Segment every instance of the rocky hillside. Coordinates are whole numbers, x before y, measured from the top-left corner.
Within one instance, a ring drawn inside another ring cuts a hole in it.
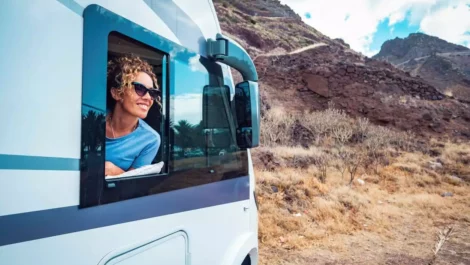
[[[441,39],[421,33],[412,33],[406,39],[397,38],[384,42],[379,53],[373,58],[382,59],[390,62],[395,65],[403,63],[406,61],[422,57],[428,56],[434,53],[443,53],[466,52],[470,50],[463,46],[453,44]]]
[[[245,47],[250,54],[255,57],[260,54],[266,54],[268,51],[271,54],[282,54],[317,43],[325,43],[333,45],[346,46],[339,40],[332,40],[313,28],[301,22],[301,18],[287,6],[283,5],[278,1],[268,0],[269,1],[259,0],[254,1],[244,0],[240,1],[220,0],[215,0],[214,2],[222,29],[224,33],[236,40]]]
[[[278,0],[246,0],[234,1],[214,0],[215,5],[223,32],[238,41],[253,57],[259,73],[262,100],[264,109],[280,105],[290,111],[321,110],[332,104],[344,110],[352,116],[366,117],[376,124],[384,125],[402,130],[411,130],[422,135],[461,137],[470,137],[470,108],[468,104],[460,102],[447,96],[440,90],[428,82],[396,68],[390,63],[368,58],[351,50],[348,45],[339,39],[331,39],[301,21],[300,17],[286,6],[281,5]]]
[[[413,76],[419,76],[428,83],[434,86],[442,92],[446,94],[463,100],[470,101],[470,49],[463,46],[452,44],[436,37],[430,36],[420,33],[414,33],[403,39],[397,38],[387,41],[383,44],[379,53],[372,58],[386,61],[391,63],[398,68],[408,72]]]

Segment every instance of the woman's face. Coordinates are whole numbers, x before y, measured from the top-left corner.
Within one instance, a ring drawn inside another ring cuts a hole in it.
[[[144,96],[140,96],[136,93],[133,84],[131,87],[127,88],[121,96],[121,100],[116,103],[121,105],[122,109],[133,116],[138,117],[142,119],[146,118],[147,115],[150,108],[153,104],[153,100],[147,92]],[[133,81],[141,84],[145,86],[146,88],[151,89],[153,88],[153,83],[152,79],[148,74],[143,72],[139,72],[136,77]]]

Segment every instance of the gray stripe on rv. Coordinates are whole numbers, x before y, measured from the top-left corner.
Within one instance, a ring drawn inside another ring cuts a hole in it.
[[[206,40],[199,26],[176,4],[171,0],[143,0],[164,22],[170,29],[178,39],[180,41],[181,45],[194,51],[201,55],[206,55]]]
[[[99,206],[81,209],[76,206],[64,207],[4,216],[0,216],[0,247],[6,245],[55,236],[92,229],[177,213],[245,200],[249,200],[249,177],[246,176],[203,185],[163,193]]]

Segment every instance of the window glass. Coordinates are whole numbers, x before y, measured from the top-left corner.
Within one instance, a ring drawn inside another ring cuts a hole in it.
[[[246,159],[246,154],[238,149],[236,143],[234,119],[232,115],[230,93],[231,88],[225,84],[225,78],[221,66],[197,55],[190,58],[187,62],[175,60],[175,71],[174,88],[170,101],[170,121],[173,138],[171,149],[172,171],[186,171],[190,169],[207,168],[207,172],[211,172],[220,176],[229,174],[230,171],[238,174],[245,169]]]

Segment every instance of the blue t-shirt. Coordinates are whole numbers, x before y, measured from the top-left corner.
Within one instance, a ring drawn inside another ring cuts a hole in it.
[[[121,168],[122,170],[127,171],[131,168],[138,168],[146,165],[150,165],[157,153],[160,146],[161,140],[160,135],[155,130],[142,120],[139,119],[137,128],[134,131],[127,135],[113,139],[106,137],[106,160]]]

